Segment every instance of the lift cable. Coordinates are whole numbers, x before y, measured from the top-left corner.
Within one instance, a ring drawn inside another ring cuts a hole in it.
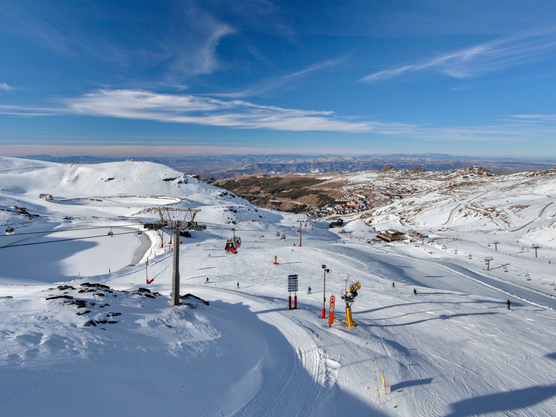
[[[104,235],[90,236],[84,237],[70,238],[40,242],[17,244],[2,246],[0,246],[0,249],[16,247],[27,246],[46,244],[53,243],[57,243],[70,241],[90,239],[97,238],[106,237],[110,237],[129,234],[136,234],[136,230],[132,232],[127,232],[119,233],[112,235]]]
[[[134,225],[106,226],[86,227],[70,228],[55,230],[57,229],[32,232],[16,233],[15,236],[35,235],[40,234],[49,234],[65,232],[69,232],[87,230],[94,230],[105,229],[115,227],[130,227],[139,226],[143,223],[139,223]],[[227,230],[231,231],[233,229],[238,232],[264,232],[264,230],[256,229],[252,229],[242,228],[240,229],[236,227],[229,227],[221,225],[209,225],[211,229],[222,230]],[[289,229],[289,226],[286,226],[275,223],[269,223],[274,225],[274,227],[286,229]],[[88,239],[89,237],[83,238],[76,238],[61,240],[57,241],[62,241],[84,239]],[[324,227],[313,224],[313,227],[319,228],[325,230],[329,229]],[[13,236],[15,235],[4,235],[0,234],[0,238],[3,237]],[[136,231],[132,232],[118,233],[121,234],[136,233]],[[4,247],[13,246],[17,246],[15,245],[9,245]],[[165,229],[163,226],[161,229]]]
[[[126,226],[125,224],[120,226],[105,226],[89,227],[75,228],[57,229],[40,231],[32,232],[16,233],[15,236],[31,235],[36,234],[41,234],[48,233],[46,234],[73,231],[90,230],[105,229],[115,227],[131,227],[135,225]],[[0,237],[11,236],[15,235],[1,235],[0,233]],[[136,225],[143,225],[140,223]]]

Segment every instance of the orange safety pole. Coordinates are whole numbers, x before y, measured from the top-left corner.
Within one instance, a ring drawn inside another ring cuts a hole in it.
[[[335,302],[335,298],[332,294],[332,296],[330,296],[329,310],[329,313],[328,322],[330,328],[334,321]]]

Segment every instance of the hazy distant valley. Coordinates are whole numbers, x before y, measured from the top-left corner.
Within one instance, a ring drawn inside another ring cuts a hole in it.
[[[384,156],[370,156],[348,157],[326,155],[322,156],[313,156],[289,154],[278,154],[276,155],[227,155],[207,156],[197,155],[173,157],[140,157],[131,159],[139,161],[146,161],[163,164],[181,172],[192,173],[208,179],[219,179],[258,174],[279,175],[298,173],[312,174],[333,173],[348,173],[361,171],[380,170],[388,166],[400,169],[422,168],[428,171],[443,171],[472,166],[480,166],[496,173],[509,173],[533,170],[545,170],[556,166],[556,161],[528,161],[498,158],[482,158],[459,156],[454,156],[446,154],[423,154],[411,155],[399,154]],[[25,158],[61,163],[78,163],[91,164],[121,161],[127,158],[121,158],[94,156],[78,156],[56,157],[45,155],[40,156],[25,156]]]

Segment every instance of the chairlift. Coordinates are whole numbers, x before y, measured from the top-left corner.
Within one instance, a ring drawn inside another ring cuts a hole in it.
[[[286,236],[285,231],[281,236],[281,240],[286,240]]]
[[[6,224],[7,228],[5,230],[5,234],[7,235],[11,235],[15,234],[15,229],[9,226],[8,220]]]
[[[234,241],[234,239],[230,239],[232,238],[228,239],[227,239],[225,247],[225,252],[228,253],[236,254],[237,252],[237,245]]]
[[[111,229],[108,233],[108,236],[113,237],[113,235],[112,226]]]

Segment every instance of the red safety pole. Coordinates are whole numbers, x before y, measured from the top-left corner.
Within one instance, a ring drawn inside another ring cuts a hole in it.
[[[329,318],[328,323],[329,321],[329,326],[330,328],[334,321],[335,303],[335,298],[333,295],[330,298],[329,311]]]
[[[292,302],[291,298],[291,294],[289,297],[289,309],[293,308],[291,306],[291,300]]]
[[[297,309],[297,297],[295,294],[294,299],[294,309]]]

